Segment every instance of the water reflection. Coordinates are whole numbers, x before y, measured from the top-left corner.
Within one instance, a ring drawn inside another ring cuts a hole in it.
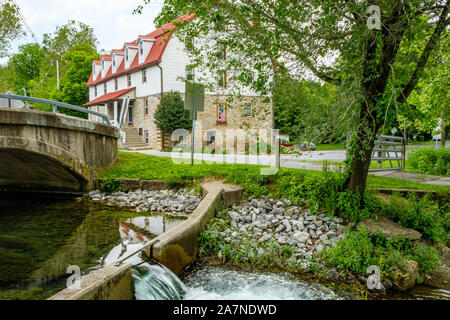
[[[0,299],[44,299],[64,288],[67,276],[66,272],[68,265],[78,265],[84,275],[128,254],[153,237],[181,222],[182,220],[157,217],[136,216],[135,212],[121,211],[82,199],[31,194],[0,194]]]

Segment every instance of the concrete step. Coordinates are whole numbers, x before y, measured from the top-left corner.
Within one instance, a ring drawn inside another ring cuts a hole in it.
[[[126,144],[124,145],[128,148],[144,148],[149,146],[146,144],[141,143],[139,144]]]
[[[128,147],[129,150],[137,151],[146,150],[151,150],[151,148],[147,146],[143,147]]]

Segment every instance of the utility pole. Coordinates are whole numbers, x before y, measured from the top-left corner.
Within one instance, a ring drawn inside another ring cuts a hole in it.
[[[403,170],[406,170],[406,148],[407,138],[406,121],[406,117],[404,117],[404,131],[403,136],[404,134],[403,147]]]
[[[194,139],[195,129],[196,111],[196,84],[194,79],[193,90],[193,110],[192,117],[193,121],[192,126],[192,133],[191,152],[191,167],[193,167],[194,161]]]
[[[57,88],[59,91],[60,87],[59,71],[59,62],[57,58],[56,61],[56,65],[57,81]]]

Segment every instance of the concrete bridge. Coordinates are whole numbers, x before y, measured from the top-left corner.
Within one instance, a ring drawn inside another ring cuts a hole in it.
[[[0,108],[0,189],[5,190],[75,191],[86,191],[93,187],[95,180],[95,170],[112,164],[117,160],[118,152],[118,129],[113,126],[56,113],[10,108]]]

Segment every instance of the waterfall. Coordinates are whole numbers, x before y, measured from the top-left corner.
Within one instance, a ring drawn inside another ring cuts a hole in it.
[[[173,273],[168,269],[159,263],[151,264],[144,262],[133,267],[133,277],[135,289],[135,295],[137,300],[179,300],[183,299],[187,291],[187,288],[181,280]]]

